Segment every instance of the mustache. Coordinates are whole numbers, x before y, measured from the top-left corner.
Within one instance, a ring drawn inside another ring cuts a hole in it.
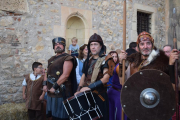
[[[149,50],[151,49],[145,48],[144,47],[143,51],[145,50]]]
[[[55,49],[61,49],[59,46]]]

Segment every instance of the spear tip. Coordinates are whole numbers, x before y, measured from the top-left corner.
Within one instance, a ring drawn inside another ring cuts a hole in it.
[[[173,8],[173,14],[176,14],[176,8]]]

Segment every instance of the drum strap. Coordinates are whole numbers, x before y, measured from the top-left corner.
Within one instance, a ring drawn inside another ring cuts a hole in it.
[[[106,100],[101,96],[97,90],[94,90],[93,93],[96,93],[103,102]]]

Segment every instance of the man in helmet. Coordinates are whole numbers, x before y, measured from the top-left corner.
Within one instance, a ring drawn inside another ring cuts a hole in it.
[[[71,96],[74,94],[77,88],[76,76],[75,75],[75,69],[77,64],[75,58],[66,53],[65,52],[66,41],[64,38],[60,37],[57,38],[55,38],[52,40],[53,46],[53,48],[56,54],[56,55],[51,57],[48,61],[48,66],[47,75],[48,76],[44,78],[43,86],[44,84],[43,90],[47,92],[48,97],[47,98],[47,103],[46,116],[48,117],[52,117],[53,119],[54,120],[68,120],[68,116],[64,108],[62,101]]]
[[[79,86],[76,94],[83,91],[90,90],[98,94],[100,96],[95,95],[95,99],[103,115],[103,118],[100,119],[104,120],[108,120],[109,118],[108,104],[107,87],[106,83],[109,81],[110,76],[114,75],[113,74],[113,71],[115,64],[111,56],[109,55],[105,56],[104,54],[105,50],[105,47],[102,39],[101,36],[95,33],[89,38],[88,47],[88,56],[83,66],[83,71],[82,69],[83,74],[81,78]],[[92,57],[89,57],[91,53]]]

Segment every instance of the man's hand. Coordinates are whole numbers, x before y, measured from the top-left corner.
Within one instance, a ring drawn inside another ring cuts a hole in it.
[[[46,92],[47,92],[47,86],[43,86],[43,91]]]
[[[82,87],[84,88],[80,88],[82,89],[74,94],[75,95],[76,95],[82,92],[92,90],[88,87]]]
[[[73,94],[76,95],[82,92],[79,91]]]
[[[23,94],[23,99],[26,100],[27,99],[26,94]]]
[[[51,93],[55,93],[55,89],[53,87],[48,91]]]
[[[41,95],[39,98],[39,100],[44,100],[44,95]]]
[[[92,90],[88,87],[84,87],[79,91],[82,92],[90,90]]]
[[[121,62],[127,58],[127,53],[123,50],[121,50],[121,54],[120,52],[119,57],[120,63],[123,63]]]
[[[176,49],[173,49],[170,54],[169,59],[169,65],[174,65],[176,59],[177,60],[179,56],[179,54],[180,52]]]

